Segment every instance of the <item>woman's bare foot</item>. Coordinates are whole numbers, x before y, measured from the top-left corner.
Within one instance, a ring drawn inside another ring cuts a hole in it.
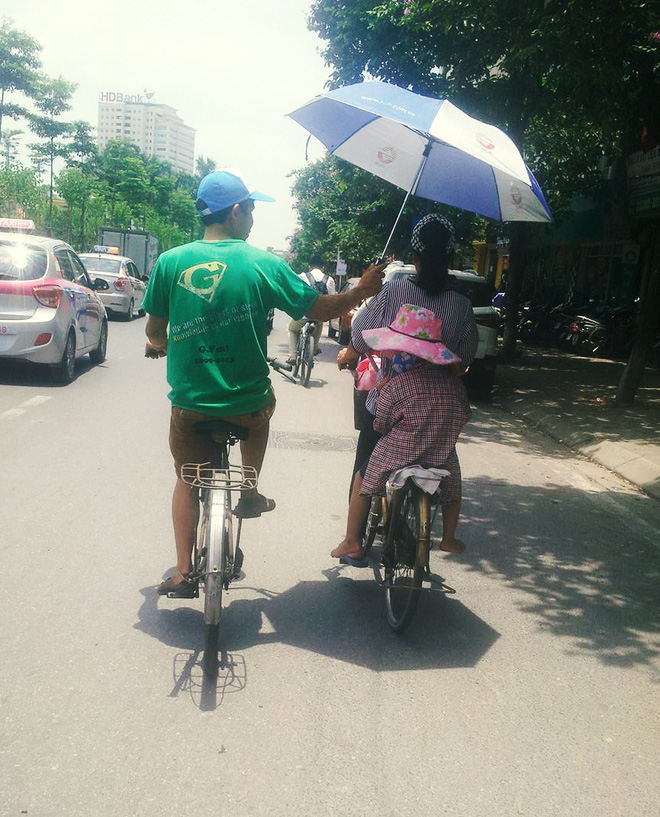
[[[449,553],[460,554],[464,553],[466,548],[465,544],[460,540],[454,538],[450,540],[442,540],[440,544],[440,549],[444,551]]]
[[[358,559],[362,558],[362,541],[359,539],[354,539],[346,537],[335,549],[331,551],[331,557],[335,558],[339,558],[343,556],[350,556],[351,558]]]

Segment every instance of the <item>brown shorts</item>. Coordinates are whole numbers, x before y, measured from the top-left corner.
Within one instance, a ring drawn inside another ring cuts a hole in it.
[[[276,403],[275,396],[271,386],[271,395],[270,402],[262,409],[243,415],[212,416],[172,406],[169,439],[169,443],[177,475],[180,475],[181,465],[189,463],[205,463],[210,461],[211,451],[211,444],[195,430],[195,424],[204,421],[221,419],[251,429],[258,428],[267,424],[275,411]]]

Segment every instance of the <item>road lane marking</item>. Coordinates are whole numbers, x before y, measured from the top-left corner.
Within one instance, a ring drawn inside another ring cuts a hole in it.
[[[44,403],[52,399],[52,396],[48,395],[37,395],[26,400],[22,405],[28,407],[39,405]]]
[[[52,397],[48,395],[36,395],[26,400],[18,406],[0,413],[0,419],[9,419],[15,417],[22,416],[28,409],[42,404],[52,399]]]

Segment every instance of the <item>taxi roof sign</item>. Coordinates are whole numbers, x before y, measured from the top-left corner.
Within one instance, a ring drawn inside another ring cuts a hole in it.
[[[114,246],[100,245],[93,245],[91,252],[95,253],[104,254],[108,254],[119,255],[119,247]]]
[[[35,229],[35,225],[33,221],[29,219],[0,218],[0,229],[3,230],[18,232],[33,232]]]

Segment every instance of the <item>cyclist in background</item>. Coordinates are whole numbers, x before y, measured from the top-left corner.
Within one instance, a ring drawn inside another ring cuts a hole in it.
[[[267,363],[267,316],[270,308],[279,308],[297,320],[305,314],[322,321],[340,315],[381,289],[383,266],[372,266],[349,294],[322,295],[302,281],[281,258],[245,243],[252,227],[254,202],[275,200],[250,188],[236,170],[216,170],[203,178],[198,189],[196,206],[204,227],[204,238],[163,252],[153,269],[143,306],[148,315],[146,357],[167,357],[167,377],[171,390],[170,446],[177,476],[172,503],[172,511],[178,570],[160,585],[157,592],[191,597],[195,590],[195,580],[190,576],[198,507],[197,491],[182,480],[179,472],[184,463],[202,463],[210,461],[210,444],[194,430],[196,422],[220,418],[250,428],[249,438],[241,442],[242,462],[260,471],[268,439],[269,421],[276,406]],[[254,490],[244,492],[233,512],[242,518],[253,518],[274,509],[275,502]]]
[[[318,255],[313,255],[309,262],[309,270],[299,275],[301,279],[320,294],[327,295],[334,295],[336,290],[334,279],[325,272],[325,261]],[[292,320],[289,325],[289,357],[287,361],[290,365],[295,365],[299,334],[307,319],[305,316],[302,320]],[[324,322],[317,322],[313,332],[314,346],[313,355],[318,355],[320,351],[319,344]]]

